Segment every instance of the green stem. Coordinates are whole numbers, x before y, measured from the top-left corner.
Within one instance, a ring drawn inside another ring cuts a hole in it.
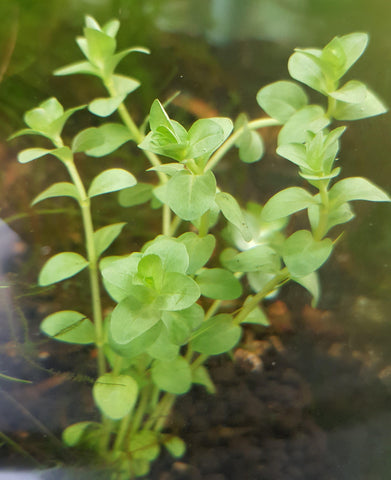
[[[319,190],[321,201],[319,220],[318,224],[313,235],[315,240],[320,241],[324,236],[327,232],[327,228],[329,211],[329,202],[328,191],[327,187],[328,187],[329,180],[324,180],[320,182]]]
[[[104,345],[104,338],[102,310],[100,295],[100,289],[98,273],[98,260],[95,247],[94,238],[94,232],[91,211],[90,199],[87,194],[76,166],[72,157],[64,163],[75,186],[78,192],[86,243],[86,247],[89,266],[90,290],[91,288],[92,307],[96,338],[95,342],[98,350],[98,372],[99,376],[103,375],[106,370],[106,363],[103,349]]]
[[[270,118],[262,118],[250,122],[245,126],[235,130],[213,155],[212,155],[204,169],[205,171],[213,169],[230,149],[234,146],[236,142],[244,132],[245,128],[248,128],[252,130],[256,130],[262,128],[281,125],[281,123],[274,119]]]
[[[151,392],[150,386],[148,386],[142,390],[141,395],[140,401],[134,414],[132,423],[131,428],[131,434],[137,432],[139,428],[146,413],[146,411],[149,405],[150,394]]]
[[[156,432],[160,432],[163,428],[165,424],[169,414],[176,399],[176,395],[168,393],[166,393],[163,398],[162,401],[162,406],[160,411],[160,415],[158,417],[153,429]]]
[[[132,414],[131,412],[128,414],[121,420],[118,432],[113,447],[113,451],[121,451],[130,423],[132,418]]]
[[[199,237],[204,237],[208,234],[209,226],[209,210],[207,210],[201,217],[198,231]]]
[[[285,283],[289,280],[290,276],[287,268],[284,268],[271,280],[266,284],[262,290],[252,297],[250,301],[244,306],[235,318],[235,323],[239,325],[243,321],[244,321],[254,308],[256,308],[260,301],[262,300],[276,288],[281,285]]]
[[[195,370],[205,362],[209,357],[209,356],[205,354],[201,354],[192,362],[191,367],[192,370]]]
[[[335,107],[336,107],[337,101],[333,97],[329,96],[328,97],[328,108],[326,114],[326,116],[332,119]]]
[[[206,313],[204,317],[204,322],[206,321],[214,315],[219,308],[223,301],[221,300],[215,300],[209,308]]]

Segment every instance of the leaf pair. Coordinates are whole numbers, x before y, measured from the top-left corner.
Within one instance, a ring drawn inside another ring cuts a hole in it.
[[[210,118],[197,120],[188,131],[180,124],[174,120],[170,119],[160,102],[156,99],[152,105],[149,117],[151,131],[138,146],[141,148],[171,158],[180,162],[193,159],[198,159],[195,173],[202,173],[203,169],[207,160],[214,151],[221,145],[231,132],[233,127],[231,119],[225,118]]]

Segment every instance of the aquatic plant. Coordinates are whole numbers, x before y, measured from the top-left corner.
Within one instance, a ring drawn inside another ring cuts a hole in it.
[[[67,169],[71,181],[55,183],[34,198],[33,205],[53,197],[65,196],[74,199],[80,208],[85,238],[85,252],[65,252],[54,255],[43,265],[38,281],[41,286],[56,284],[88,269],[92,302],[90,314],[79,312],[77,298],[71,308],[51,314],[42,321],[41,330],[55,340],[83,345],[95,344],[98,354],[98,376],[92,388],[93,399],[101,414],[101,422],[86,421],[69,426],[63,433],[63,441],[70,447],[83,446],[96,451],[105,463],[114,466],[113,479],[146,475],[163,445],[173,457],[181,457],[185,451],[184,441],[166,430],[167,419],[178,395],[186,394],[194,384],[201,384],[212,394],[215,388],[205,363],[208,357],[231,351],[240,341],[243,323],[268,325],[260,302],[290,280],[309,290],[316,304],[320,293],[317,271],[327,261],[342,233],[334,234],[334,227],[348,222],[354,217],[351,202],[357,200],[389,202],[389,196],[368,180],[360,177],[337,179],[342,170],[336,163],[344,126],[330,127],[333,121],[355,120],[386,113],[384,105],[364,83],[356,80],[341,83],[341,79],[364,52],[369,38],[365,33],[355,33],[335,38],[322,49],[297,49],[289,59],[288,68],[292,78],[326,97],[327,106],[311,104],[303,87],[292,81],[278,81],[262,88],[257,95],[258,104],[268,116],[253,120],[242,114],[234,121],[222,117],[199,119],[188,128],[168,116],[169,102],[153,101],[147,120],[138,127],[123,102],[141,84],[133,78],[116,73],[117,66],[126,55],[137,52],[147,54],[147,48],[135,47],[116,52],[116,37],[120,24],[114,19],[101,27],[93,18],[87,17],[83,36],[76,40],[86,60],[56,70],[55,75],[89,74],[99,78],[107,92],[105,97],[93,99],[89,104],[65,110],[57,98],[50,98],[25,114],[27,128],[13,135],[41,135],[52,144],[52,148],[28,148],[17,156],[23,164],[47,155],[55,156]],[[265,152],[259,129],[280,126],[277,153],[297,166],[300,183],[307,182],[308,187],[288,187],[275,195],[263,206],[250,203],[245,211],[232,195],[219,189],[213,170],[231,148],[236,148],[242,165],[259,161]],[[149,203],[162,210],[162,233],[150,240],[138,251],[119,256],[104,256],[105,252],[122,231],[125,223],[114,223],[95,230],[93,218],[94,197],[119,191],[119,205],[131,207]],[[105,157],[129,141],[136,143],[150,164],[151,183],[138,183],[134,175],[125,169],[109,168],[100,173],[86,186],[76,165],[84,156]],[[70,116],[84,108],[97,117],[117,116],[118,120],[81,130],[68,145],[62,137],[63,127]],[[229,226],[224,235],[233,243],[221,252],[219,265],[214,254],[219,236],[215,227],[220,216]],[[285,227],[292,216],[301,211],[307,211],[309,226],[286,236]],[[102,285],[115,304],[105,319],[101,305]]]

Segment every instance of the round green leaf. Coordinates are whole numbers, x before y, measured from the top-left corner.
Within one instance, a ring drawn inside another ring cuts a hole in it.
[[[229,351],[237,344],[240,339],[242,331],[240,326],[236,325],[233,320],[232,316],[225,314],[219,314],[203,323],[203,325],[193,334],[190,346],[196,351],[208,355],[217,355]]]
[[[280,131],[278,137],[278,146],[291,143],[303,143],[307,141],[308,131],[316,133],[324,128],[330,123],[330,119],[326,116],[323,108],[317,105],[309,105],[296,112],[286,123]]]
[[[70,343],[81,344],[87,344],[94,343],[95,339],[95,330],[91,321],[84,315],[75,311],[60,311],[46,317],[41,324],[40,329],[47,335],[58,340]]]
[[[175,436],[167,435],[165,435],[164,438],[163,443],[166,448],[171,455],[175,458],[179,458],[183,456],[185,454],[186,450],[186,445],[184,441],[180,438]]]
[[[308,104],[308,99],[306,94],[302,88],[293,82],[287,81],[278,81],[262,88],[257,95],[257,102],[268,115],[273,118],[284,124],[294,113]]]
[[[99,257],[112,243],[119,235],[126,224],[125,222],[121,222],[103,227],[94,232],[94,241],[96,252],[97,257]]]
[[[263,221],[268,222],[276,220],[280,218],[286,217],[292,214],[307,208],[311,205],[319,203],[309,192],[308,193],[305,189],[297,187],[290,187],[279,192],[269,199],[263,208],[261,217]]]
[[[198,236],[195,232],[186,232],[177,239],[184,244],[188,253],[189,259],[189,264],[186,273],[190,275],[195,273],[204,266],[212,255],[216,244],[216,240],[214,236],[210,234],[203,237]]]
[[[73,276],[85,268],[88,264],[87,260],[79,254],[71,252],[63,252],[51,257],[44,265],[40,273],[38,282],[40,286],[46,286],[55,283]]]
[[[190,390],[192,382],[192,376],[191,369],[187,361],[183,357],[179,356],[175,359],[170,361],[164,360],[155,360],[152,366],[151,373],[153,382],[162,390],[178,395],[183,394]]]
[[[231,223],[238,228],[244,239],[244,240],[249,241],[251,240],[251,233],[245,218],[241,209],[235,198],[231,195],[227,193],[223,192],[218,192],[215,199],[223,214],[226,219]]]
[[[139,182],[134,186],[120,191],[118,198],[119,204],[123,207],[129,207],[139,205],[144,203],[150,200],[152,196],[153,185]]]
[[[162,313],[162,320],[168,332],[170,341],[177,345],[184,345],[189,339],[193,331],[199,327],[203,321],[204,317],[204,309],[199,305],[195,303],[186,309],[177,311],[166,311]]]
[[[153,431],[149,430],[142,430],[131,436],[129,444],[129,452],[131,455],[132,459],[140,459],[144,460],[151,461],[155,460],[158,456],[160,452],[159,438],[157,433]]]
[[[290,236],[283,244],[283,259],[291,275],[297,277],[308,275],[318,269],[327,259],[332,251],[333,245],[331,239],[327,238],[320,241],[316,241],[308,230],[299,230]]]
[[[136,402],[138,394],[138,386],[135,380],[131,377],[127,375],[116,375],[112,373],[108,373],[99,377],[96,381],[93,387],[93,394],[94,400],[98,407],[105,416],[114,420],[119,420],[131,412]]]
[[[117,168],[109,169],[104,171],[94,178],[92,182],[88,191],[88,196],[91,197],[112,192],[121,190],[136,185],[137,182],[134,176],[126,170]]]
[[[159,335],[152,345],[148,347],[147,352],[152,358],[164,360],[170,360],[174,359],[178,356],[179,350],[179,346],[171,343],[168,333],[167,329],[163,326],[160,331]]]
[[[114,309],[111,316],[110,330],[114,341],[119,344],[125,344],[139,336],[155,325],[160,319],[160,312],[153,304],[153,297],[151,297],[151,290],[141,285],[133,285],[129,291],[129,296],[120,302]]]
[[[97,423],[88,421],[84,421],[71,425],[65,429],[62,435],[63,442],[69,447],[73,447],[81,443],[85,440],[87,435],[95,432],[96,436],[98,436],[98,433],[101,429],[101,425]]]
[[[158,236],[153,242],[149,243],[143,254],[145,255],[149,255],[153,254],[158,256],[162,261],[164,271],[169,272],[185,273],[189,265],[189,256],[186,247],[176,239],[164,237],[165,236]]]
[[[196,280],[201,290],[202,295],[212,299],[231,300],[238,298],[242,293],[242,286],[238,279],[229,271],[219,268],[215,268],[211,269],[205,269],[197,276]]]
[[[52,185],[39,194],[31,203],[32,206],[48,198],[63,196],[71,197],[77,200],[79,199],[79,196],[76,187],[72,184],[68,182],[60,182]]]
[[[199,218],[208,210],[213,207],[216,191],[216,181],[212,172],[208,171],[201,175],[195,175],[187,171],[180,171],[169,180],[167,184],[166,195],[167,202],[171,209],[182,219],[191,221]]]
[[[196,302],[200,296],[200,289],[196,282],[193,279],[186,275],[174,272],[169,272],[165,274],[162,287],[156,300],[156,305],[162,310],[166,310],[173,311],[186,309]]]

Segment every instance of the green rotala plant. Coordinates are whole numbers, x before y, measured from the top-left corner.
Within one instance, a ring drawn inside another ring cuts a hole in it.
[[[92,114],[103,118],[116,114],[119,120],[83,130],[67,145],[62,136],[63,126],[70,116],[85,106],[65,110],[56,98],[50,98],[25,114],[26,128],[15,135],[33,134],[46,137],[54,148],[30,148],[19,153],[19,162],[26,163],[48,154],[57,158],[67,169],[71,182],[54,183],[34,199],[33,205],[51,197],[64,196],[73,198],[80,207],[85,237],[85,253],[62,252],[49,259],[40,271],[39,284],[45,286],[70,278],[84,269],[89,269],[91,297],[91,315],[72,309],[50,314],[41,324],[42,332],[56,340],[78,344],[95,344],[98,351],[98,376],[92,389],[93,399],[101,414],[101,422],[87,421],[69,426],[62,435],[65,445],[82,446],[98,451],[104,461],[114,467],[113,479],[146,475],[163,445],[175,458],[183,455],[186,447],[180,438],[165,431],[166,421],[177,396],[187,393],[194,384],[200,384],[213,394],[215,387],[204,364],[208,357],[228,352],[239,343],[244,323],[268,324],[260,302],[290,280],[299,283],[311,293],[314,303],[319,299],[318,270],[328,259],[339,237],[328,233],[336,226],[350,221],[354,215],[350,203],[355,200],[390,201],[388,195],[368,180],[358,177],[335,180],[342,169],[336,165],[340,139],[346,127],[329,128],[333,120],[355,120],[385,113],[385,106],[363,83],[353,80],[341,85],[341,79],[366,49],[368,38],[363,32],[334,38],[324,49],[299,49],[290,57],[288,66],[291,77],[327,97],[327,107],[311,104],[300,84],[290,81],[279,81],[261,89],[257,95],[258,104],[270,116],[252,120],[241,114],[234,124],[229,118],[197,119],[189,129],[169,117],[161,102],[154,100],[148,117],[150,131],[145,135],[146,122],[139,129],[123,102],[140,84],[132,78],[114,72],[118,64],[128,53],[149,53],[145,48],[135,47],[116,53],[116,35],[120,23],[114,19],[102,27],[92,18],[87,16],[84,36],[76,40],[86,60],[58,70],[55,75],[88,74],[100,77],[108,96],[92,100],[87,107]],[[289,187],[274,195],[263,207],[252,202],[244,211],[234,197],[218,188],[213,169],[231,148],[236,147],[241,161],[248,164],[259,161],[263,154],[263,143],[258,129],[280,125],[277,153],[298,166],[300,183],[308,182],[308,188]],[[118,256],[104,256],[104,252],[120,234],[124,224],[118,223],[94,230],[92,210],[93,197],[119,191],[119,204],[129,207],[150,202],[162,208],[162,234],[147,242],[140,251]],[[86,188],[76,164],[84,158],[75,154],[97,157],[106,156],[128,141],[133,141],[142,149],[158,182],[138,183],[133,175],[124,169],[110,168],[97,175]],[[227,223],[223,236],[232,245],[222,251],[219,265],[213,256],[216,246],[216,236],[210,232],[221,213]],[[303,210],[308,212],[309,227],[285,236],[285,228],[292,215]],[[101,284],[115,303],[109,316],[103,319],[101,303]]]

